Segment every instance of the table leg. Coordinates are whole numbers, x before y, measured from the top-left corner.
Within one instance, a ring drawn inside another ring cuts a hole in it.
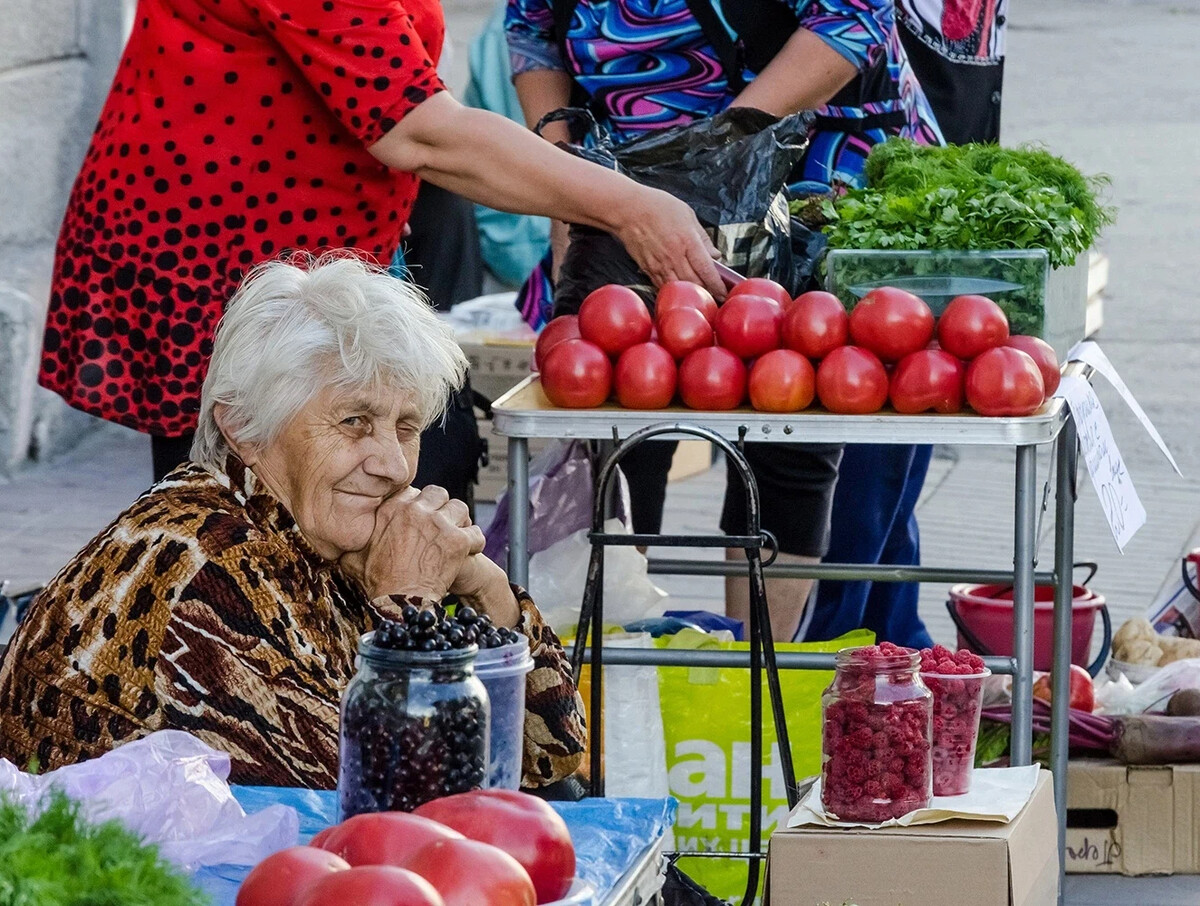
[[[529,477],[528,441],[524,437],[509,437],[508,442],[509,543],[508,564],[509,581],[522,587],[528,587]]]
[[[1055,587],[1053,676],[1066,679],[1070,672],[1073,620],[1073,546],[1077,444],[1075,424],[1069,415],[1056,443]],[[1054,684],[1052,696],[1051,753],[1056,812],[1058,820],[1057,836],[1060,864],[1059,896],[1061,901],[1064,884],[1069,732],[1069,683],[1062,681]]]
[[[1030,764],[1032,760],[1032,687],[1035,529],[1037,504],[1036,471],[1036,447],[1031,444],[1017,447],[1014,542],[1014,568],[1013,647],[1016,664],[1012,686],[1012,725],[1011,764],[1016,765]]]

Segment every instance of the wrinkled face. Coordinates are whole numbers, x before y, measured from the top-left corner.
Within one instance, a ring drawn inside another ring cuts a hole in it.
[[[271,445],[241,457],[290,511],[306,539],[321,556],[333,562],[346,553],[361,550],[369,543],[374,527],[376,510],[385,498],[409,485],[416,474],[421,425],[416,408],[406,395],[386,388],[349,389],[327,386],[290,421]]]

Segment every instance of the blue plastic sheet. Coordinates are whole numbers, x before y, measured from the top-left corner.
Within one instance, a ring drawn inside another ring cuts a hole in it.
[[[576,849],[577,873],[597,890],[596,905],[601,906],[618,881],[635,863],[648,846],[658,841],[673,823],[676,807],[675,799],[589,799],[574,803],[558,802],[550,803],[566,821]],[[285,788],[232,786],[233,793],[248,814],[271,805],[282,804],[295,808],[299,815],[300,842],[307,842],[313,835],[337,821],[337,797],[335,792]],[[233,906],[238,886],[249,871],[249,866],[228,866],[204,867],[193,878],[211,897],[213,906]]]

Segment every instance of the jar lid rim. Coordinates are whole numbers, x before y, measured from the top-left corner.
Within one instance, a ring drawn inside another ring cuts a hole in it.
[[[456,666],[464,666],[473,662],[479,650],[477,645],[473,644],[458,649],[425,652],[406,649],[383,648],[374,644],[374,630],[361,635],[358,644],[358,654],[365,659],[395,665],[403,665],[423,667]]]
[[[920,653],[915,649],[907,649],[905,653],[888,655],[876,653],[868,658],[864,653],[875,646],[858,646],[839,650],[836,654],[836,663],[839,668],[843,667],[867,669],[883,672],[900,669],[914,669],[920,666]]]

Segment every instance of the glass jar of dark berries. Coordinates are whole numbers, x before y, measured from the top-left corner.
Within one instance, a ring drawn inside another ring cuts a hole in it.
[[[400,623],[385,623],[378,631],[364,635],[359,644],[359,668],[342,699],[340,737],[339,797],[342,819],[364,812],[399,810],[407,812],[434,798],[484,787],[488,763],[489,704],[486,690],[473,671],[477,645],[449,646],[436,627],[449,621],[439,618],[426,634],[396,647]]]
[[[880,823],[928,806],[931,799],[931,730],[932,696],[919,677],[920,659],[918,652],[886,643],[876,646],[842,650],[837,655],[835,677],[822,696],[823,727],[822,806],[830,816],[845,821]]]

